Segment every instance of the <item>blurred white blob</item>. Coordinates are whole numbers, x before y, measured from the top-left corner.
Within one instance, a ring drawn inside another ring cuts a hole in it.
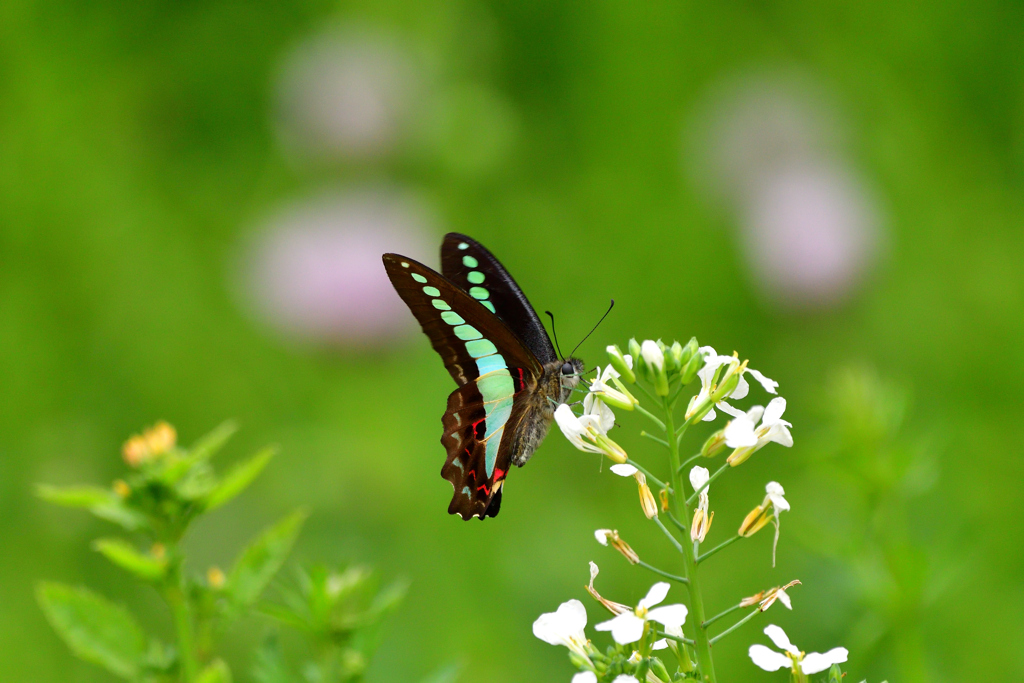
[[[286,58],[280,71],[277,90],[278,129],[284,147],[306,158],[338,157],[376,158],[392,150],[401,137],[403,124],[414,99],[415,74],[409,57],[393,37],[351,30],[324,32],[309,39]]]
[[[287,337],[305,341],[357,347],[391,341],[415,329],[415,321],[390,284],[381,261],[382,253],[394,251],[432,264],[433,223],[422,205],[408,196],[394,191],[380,189],[321,196],[287,206],[272,215],[243,251],[240,277],[241,293],[256,315]]]
[[[759,294],[779,304],[797,308],[826,308],[842,302],[854,293],[877,258],[881,239],[881,216],[865,186],[843,158],[837,117],[811,85],[792,77],[764,76],[731,84],[711,98],[696,130],[696,176],[714,198],[724,203],[739,221],[741,246]]]

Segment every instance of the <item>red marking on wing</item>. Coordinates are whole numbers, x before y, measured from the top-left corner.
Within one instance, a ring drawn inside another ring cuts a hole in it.
[[[499,468],[495,468],[495,472],[494,477],[495,482],[502,480],[506,472]]]
[[[476,488],[478,489],[475,490],[484,490],[485,494],[489,496],[490,494],[490,490],[486,483]]]

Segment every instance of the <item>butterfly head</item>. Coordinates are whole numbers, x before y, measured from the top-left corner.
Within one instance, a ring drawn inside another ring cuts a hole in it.
[[[559,371],[560,375],[561,385],[566,396],[576,388],[585,369],[585,365],[581,359],[569,357],[562,363]]]

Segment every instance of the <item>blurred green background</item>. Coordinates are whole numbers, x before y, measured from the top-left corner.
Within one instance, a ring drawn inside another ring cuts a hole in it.
[[[410,681],[450,661],[464,664],[463,681],[566,681],[572,676],[563,652],[532,637],[531,621],[570,597],[583,598],[588,559],[602,564],[601,593],[632,604],[654,580],[594,543],[592,529],[615,526],[645,559],[668,566],[674,562],[638,509],[635,490],[553,434],[527,468],[512,474],[498,519],[466,524],[445,514],[450,487],[440,477],[439,419],[451,381],[406,312],[376,302],[381,268],[375,255],[336,284],[343,299],[366,303],[339,312],[286,288],[304,268],[275,267],[271,247],[255,247],[283,208],[328,195],[344,210],[352,192],[416,198],[412,227],[388,238],[429,262],[447,229],[470,233],[500,255],[538,308],[556,311],[564,346],[581,338],[614,296],[616,311],[579,353],[591,364],[603,361],[603,346],[637,336],[689,339],[740,353],[782,386],[796,443],[792,450],[769,447],[712,489],[713,541],[727,537],[773,479],[783,483],[794,510],[784,517],[777,569],[766,533],[709,562],[709,611],[797,577],[792,614],[777,608],[716,649],[721,680],[769,680],[745,656],[765,623],[778,623],[807,651],[849,646],[851,681],[1024,680],[1024,528],[1019,417],[1023,398],[1024,5],[1017,3],[588,3],[519,1],[219,2],[8,0],[0,7],[0,678],[12,681],[102,681],[107,674],[73,659],[42,618],[31,591],[40,578],[87,584],[143,613],[146,624],[170,634],[158,601],[87,547],[104,524],[33,499],[32,483],[107,483],[121,473],[120,443],[160,417],[174,423],[186,444],[228,417],[243,425],[227,458],[275,441],[282,451],[252,491],[198,527],[189,542],[193,571],[228,562],[243,540],[299,504],[314,511],[295,554],[305,561],[366,562],[413,585],[371,671],[373,681]],[[255,619],[232,633],[229,655],[237,672],[268,625]],[[318,52],[323,70],[301,68],[303,44],[333,34],[342,48]],[[625,417],[622,441],[641,461],[658,458]],[[336,229],[370,245],[380,226],[370,220]],[[281,323],[280,312],[309,304],[308,316]],[[590,601],[591,624],[604,618]]]

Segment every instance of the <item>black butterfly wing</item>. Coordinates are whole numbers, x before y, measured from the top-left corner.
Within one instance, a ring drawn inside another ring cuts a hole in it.
[[[449,280],[467,292],[502,319],[515,335],[525,343],[541,363],[548,363],[558,359],[549,337],[536,312],[513,278],[498,260],[483,246],[468,236],[457,233],[447,233],[441,247],[441,272]]]
[[[459,388],[449,396],[448,407],[442,419],[444,432],[441,440],[448,454],[442,474],[454,487],[449,513],[459,513],[463,518],[495,516],[500,505],[501,486],[511,461],[515,429],[525,409],[524,402],[516,400],[525,390],[536,386],[543,369],[534,355],[499,318],[477,300],[428,267],[404,256],[385,253],[383,262],[393,285],[419,322]]]

